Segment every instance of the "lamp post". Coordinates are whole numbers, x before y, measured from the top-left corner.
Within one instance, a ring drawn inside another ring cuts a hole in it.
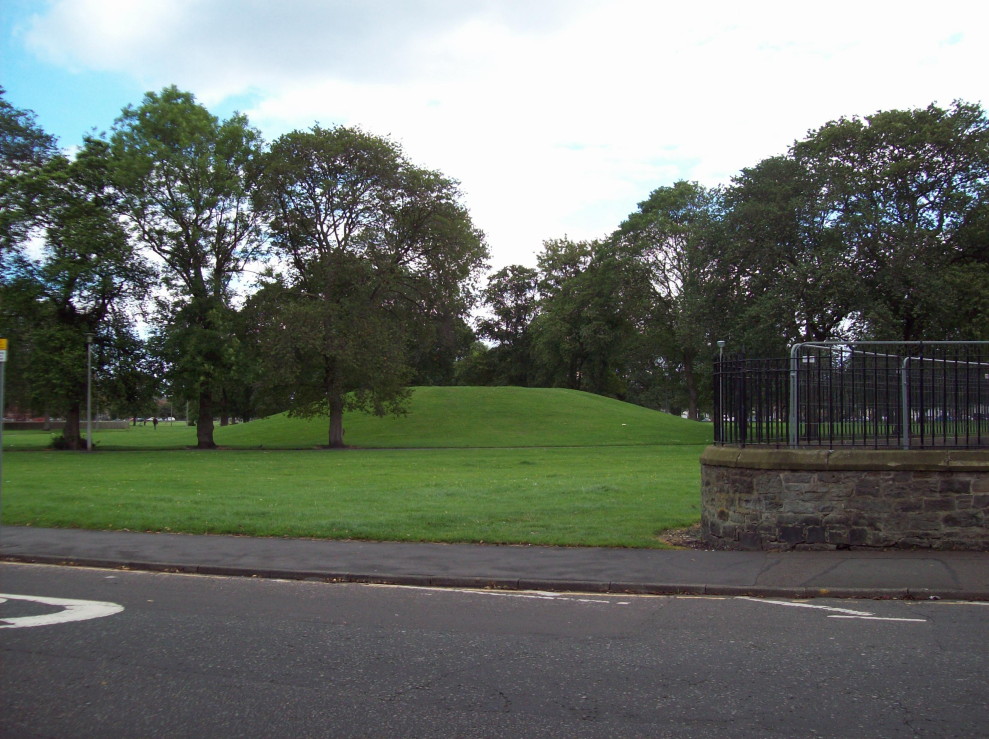
[[[92,350],[92,345],[94,338],[94,333],[86,333],[85,337],[87,348],[87,451],[92,452],[92,370],[91,366]]]

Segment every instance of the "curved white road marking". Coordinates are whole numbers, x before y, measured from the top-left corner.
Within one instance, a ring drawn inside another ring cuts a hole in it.
[[[51,606],[64,608],[59,612],[34,616],[14,617],[0,619],[0,628],[22,628],[58,624],[104,617],[116,614],[124,610],[123,606],[114,603],[94,601],[26,595],[0,594],[0,603],[10,600],[28,601]]]

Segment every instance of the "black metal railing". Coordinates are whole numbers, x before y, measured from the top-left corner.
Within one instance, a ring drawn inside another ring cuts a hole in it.
[[[750,359],[742,356],[722,357],[714,363],[715,442],[724,445],[769,445],[795,447],[940,448],[989,448],[989,342],[922,342],[908,343],[878,342],[823,342],[794,345],[788,358]]]

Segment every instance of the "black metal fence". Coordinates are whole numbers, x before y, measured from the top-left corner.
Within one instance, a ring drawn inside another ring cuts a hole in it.
[[[714,365],[715,442],[724,445],[768,445],[793,447],[938,448],[989,448],[989,342],[929,342],[905,343],[883,342],[824,342],[793,345],[788,359],[749,359],[741,356],[720,358]]]

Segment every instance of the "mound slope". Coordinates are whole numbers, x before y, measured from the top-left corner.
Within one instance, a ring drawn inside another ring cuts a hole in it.
[[[711,425],[693,422],[598,395],[563,389],[504,387],[415,387],[406,415],[380,418],[354,411],[344,416],[345,440],[349,446],[372,448],[430,448],[661,445],[703,444],[711,442]],[[308,448],[327,444],[327,419],[297,419],[281,414],[267,418],[216,430],[216,440],[221,446],[247,448]]]

